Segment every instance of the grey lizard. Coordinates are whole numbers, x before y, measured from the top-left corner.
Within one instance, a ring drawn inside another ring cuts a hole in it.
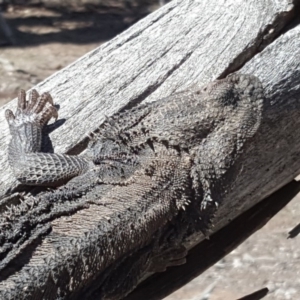
[[[213,215],[233,180],[239,174],[242,164],[236,162],[259,128],[264,100],[262,84],[255,76],[234,74],[224,79],[214,81],[204,86],[197,84],[184,91],[149,104],[142,104],[108,118],[98,129],[91,133],[88,149],[78,156],[41,152],[43,129],[52,117],[57,118],[58,114],[49,93],[40,95],[33,89],[27,102],[24,90],[19,94],[16,115],[7,109],[6,116],[12,137],[8,150],[9,162],[16,178],[24,185],[53,187],[49,189],[35,189],[14,205],[7,208],[0,216],[0,299],[120,299],[130,292],[148,272],[164,271],[167,266],[184,264],[186,251],[182,244],[188,236],[196,232],[202,232],[208,235],[213,222]]]

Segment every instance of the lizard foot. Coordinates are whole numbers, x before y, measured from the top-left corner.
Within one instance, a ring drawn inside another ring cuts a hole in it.
[[[31,123],[35,123],[41,126],[41,127],[47,124],[49,120],[53,117],[57,119],[58,115],[57,111],[53,104],[53,99],[49,93],[44,93],[40,96],[36,90],[32,90],[30,93],[28,102],[26,99],[26,94],[24,90],[21,90],[18,95],[18,104],[15,116],[11,110],[7,109],[5,113],[6,118],[9,125],[13,125],[17,126],[27,122]]]

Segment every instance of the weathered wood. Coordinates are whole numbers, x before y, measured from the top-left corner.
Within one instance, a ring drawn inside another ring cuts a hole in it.
[[[270,42],[293,16],[295,11],[293,3],[288,0],[278,2],[270,0],[228,1],[191,1],[173,1],[139,22],[121,35],[84,56],[71,65],[55,74],[36,86],[37,91],[49,91],[60,107],[59,117],[67,121],[50,135],[56,152],[65,152],[76,146],[93,129],[101,124],[105,118],[128,106],[133,106],[143,101],[153,101],[183,89],[195,82],[208,82],[242,66],[251,56]],[[0,141],[0,164],[6,171],[0,175],[0,191],[4,192],[15,182],[7,163],[6,146],[10,138],[4,115],[5,109],[15,107],[16,102],[12,101],[0,109],[0,126],[2,130]]]
[[[103,122],[106,115],[111,115],[120,110],[144,101],[153,101],[183,89],[196,81],[205,83],[217,77],[222,77],[247,63],[240,72],[256,74],[266,87],[268,103],[265,108],[263,123],[260,132],[254,140],[252,147],[243,154],[244,168],[221,205],[216,217],[216,231],[237,216],[291,180],[299,172],[300,161],[298,161],[300,136],[297,132],[300,112],[299,75],[299,26],[273,41],[296,12],[292,3],[286,0],[279,3],[275,1],[218,1],[174,1],[140,22],[124,33],[85,56],[73,64],[44,81],[36,87],[40,91],[49,90],[60,106],[60,118],[65,119],[65,123],[51,134],[51,138],[56,151],[76,153],[80,150],[79,144],[85,142],[85,135]],[[0,189],[3,193],[15,183],[7,163],[6,148],[9,138],[8,130],[4,117],[4,110],[16,105],[14,101],[0,109],[0,125],[3,130],[0,140],[0,159],[2,168],[8,171],[1,173]],[[194,244],[201,240],[204,236],[198,236],[191,239]],[[272,44],[251,60],[255,53],[262,50],[267,44]]]
[[[261,80],[265,89],[265,93],[267,100],[264,109],[263,118],[260,130],[253,141],[251,147],[244,152],[241,158],[244,162],[244,166],[242,171],[236,180],[232,188],[223,200],[226,204],[221,207],[217,214],[216,218],[219,224],[217,227],[222,227],[226,219],[231,220],[236,214],[237,210],[244,211],[259,201],[289,182],[300,173],[300,162],[299,158],[300,140],[300,31],[300,25],[295,25],[295,27],[278,38],[262,52],[258,54],[243,67],[239,72],[242,73],[250,73],[258,76]]]

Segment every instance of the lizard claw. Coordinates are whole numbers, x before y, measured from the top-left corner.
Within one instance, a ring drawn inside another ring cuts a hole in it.
[[[18,94],[18,101],[17,112],[20,112],[26,108],[26,92],[22,89],[21,89]]]
[[[13,113],[10,109],[7,109],[5,112],[5,116],[8,123],[8,124],[12,125],[15,119],[15,117]]]

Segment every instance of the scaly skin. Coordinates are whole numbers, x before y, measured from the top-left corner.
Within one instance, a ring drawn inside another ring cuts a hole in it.
[[[88,162],[84,159],[73,156],[69,156],[61,154],[41,153],[42,133],[42,129],[53,116],[56,120],[58,116],[57,109],[53,106],[53,100],[49,93],[43,93],[40,97],[36,90],[32,90],[30,94],[29,101],[26,101],[25,91],[21,90],[18,96],[18,106],[15,116],[11,110],[6,110],[6,116],[12,137],[8,150],[9,163],[13,171],[16,178],[22,183],[28,185],[37,185],[56,186],[66,181],[87,171],[88,167]]]
[[[27,195],[22,202],[2,213],[0,220],[0,268],[3,281],[0,285],[0,298],[9,299],[89,299],[120,299],[135,287],[139,280],[149,271],[160,271],[171,265],[177,265],[184,262],[185,251],[181,245],[187,236],[200,230],[206,233],[211,225],[211,219],[226,192],[242,167],[239,156],[251,141],[260,124],[263,102],[263,90],[258,78],[246,75],[233,75],[222,80],[215,81],[203,87],[196,85],[185,91],[150,104],[142,105],[111,117],[95,132],[91,133],[91,140],[88,148],[81,156],[72,156],[39,152],[40,148],[42,127],[53,117],[58,117],[49,95],[44,94],[40,97],[35,93],[27,103],[23,92],[20,97],[16,117],[10,111],[6,113],[12,135],[12,140],[9,149],[10,162],[16,176],[23,184],[40,185],[57,185],[63,181],[70,180],[65,184],[51,191],[44,191],[33,197]]]

